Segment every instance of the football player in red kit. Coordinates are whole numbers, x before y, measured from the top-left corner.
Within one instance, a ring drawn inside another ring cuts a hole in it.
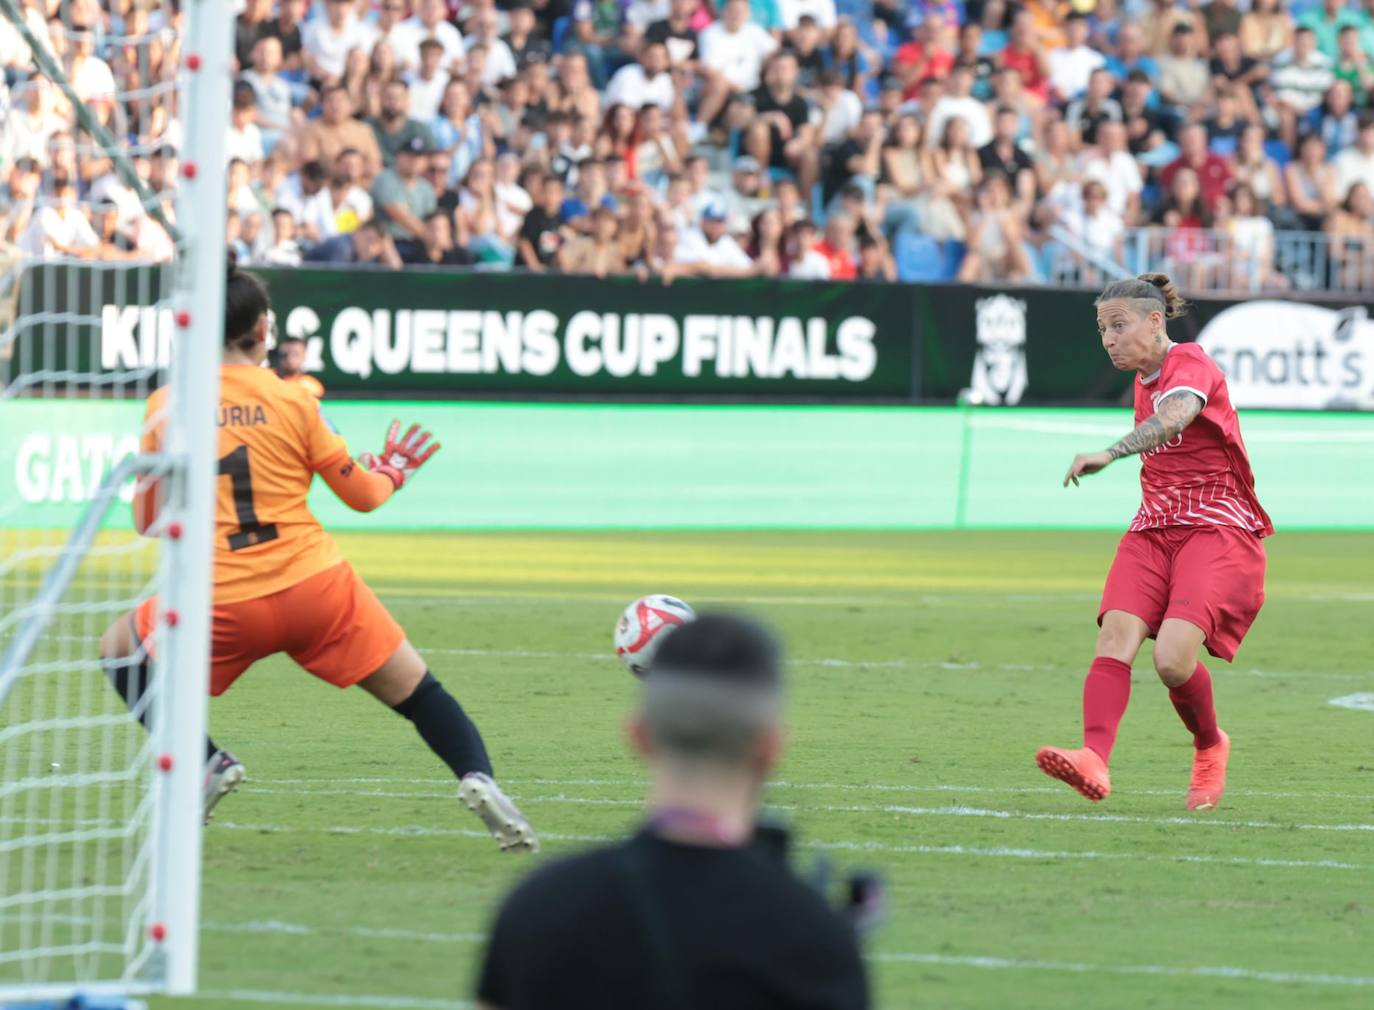
[[[1253,473],[1223,373],[1200,346],[1170,342],[1164,321],[1183,315],[1187,306],[1165,274],[1149,274],[1109,284],[1096,302],[1102,344],[1117,369],[1139,373],[1134,388],[1136,429],[1106,450],[1076,456],[1064,480],[1065,487],[1125,456],[1141,454],[1142,505],[1118,547],[1099,608],[1097,650],[1083,689],[1084,747],[1077,749],[1043,747],[1035,757],[1040,768],[1095,802],[1110,794],[1108,760],[1129,699],[1131,665],[1146,637],[1155,639],[1154,666],[1196,747],[1186,809],[1214,809],[1224,790],[1231,741],[1217,725],[1210,674],[1197,657],[1202,645],[1214,656],[1230,662],[1263,603],[1265,562],[1262,540],[1274,529],[1256,496]]]

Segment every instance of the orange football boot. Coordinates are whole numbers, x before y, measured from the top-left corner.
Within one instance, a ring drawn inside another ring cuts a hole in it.
[[[1192,774],[1186,800],[1186,809],[1190,811],[1212,809],[1218,806],[1225,788],[1227,767],[1230,749],[1230,741],[1227,733],[1218,730],[1220,741],[1211,747],[1195,750]]]
[[[1044,773],[1069,785],[1086,798],[1095,802],[1103,800],[1110,794],[1111,788],[1107,765],[1097,753],[1090,748],[1070,749],[1043,747],[1036,754],[1036,763]]]

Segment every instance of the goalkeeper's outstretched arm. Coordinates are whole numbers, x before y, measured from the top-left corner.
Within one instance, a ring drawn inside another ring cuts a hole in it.
[[[396,486],[392,480],[384,474],[370,471],[353,459],[345,458],[339,463],[326,468],[320,475],[339,499],[350,508],[359,512],[370,512],[378,508],[395,493]]]
[[[413,424],[402,437],[399,421],[393,421],[388,431],[384,447],[380,457],[364,452],[355,460],[349,458],[325,468],[320,474],[341,501],[356,511],[369,512],[377,508],[404,485],[424,463],[428,461],[441,446],[430,441],[432,434]]]

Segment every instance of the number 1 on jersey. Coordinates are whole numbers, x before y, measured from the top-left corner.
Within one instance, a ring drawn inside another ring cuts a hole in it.
[[[233,551],[278,539],[277,524],[259,522],[254,507],[248,446],[242,445],[218,460],[218,475],[230,477],[233,501],[240,528],[227,536],[229,549]]]

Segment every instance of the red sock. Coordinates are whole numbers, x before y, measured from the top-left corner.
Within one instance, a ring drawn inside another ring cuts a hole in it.
[[[1120,722],[1127,708],[1130,694],[1130,665],[1114,658],[1096,656],[1084,681],[1083,700],[1084,744],[1098,754],[1105,762],[1109,760]]]
[[[1170,689],[1169,696],[1184,725],[1194,736],[1195,748],[1200,749],[1208,748],[1220,742],[1216,716],[1214,707],[1212,683],[1209,672],[1199,661],[1192,676],[1184,683]]]

